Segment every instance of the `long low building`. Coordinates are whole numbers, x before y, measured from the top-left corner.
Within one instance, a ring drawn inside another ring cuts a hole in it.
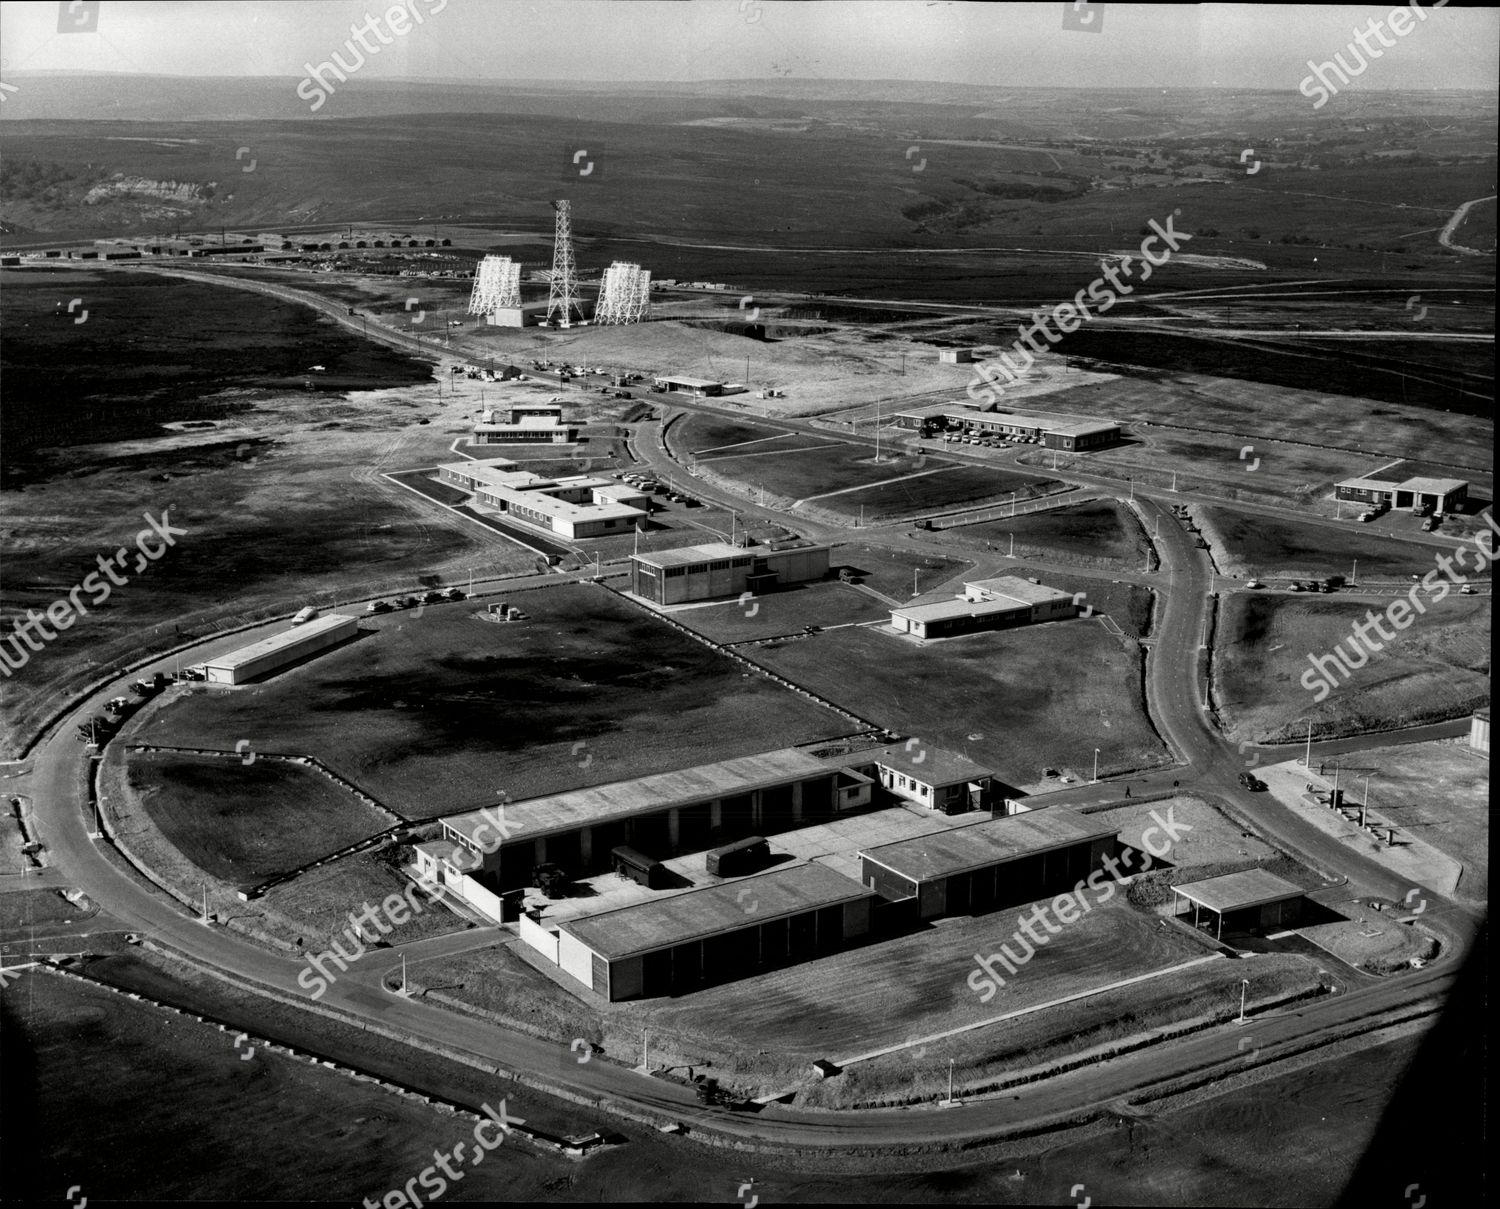
[[[1469,484],[1463,480],[1423,476],[1403,476],[1399,478],[1380,472],[1371,475],[1343,480],[1335,485],[1336,499],[1423,512],[1430,510],[1439,516],[1460,510],[1466,502]]]
[[[621,483],[582,475],[554,479],[515,469],[516,463],[502,458],[488,461],[470,461],[437,466],[441,481],[472,493],[476,501],[513,518],[566,539],[579,539],[605,536],[643,527],[648,517],[645,492],[620,491]]]
[[[717,886],[710,887],[559,924],[558,964],[561,970],[609,1001],[668,995],[837,951],[870,931],[871,892],[845,876],[819,864],[804,864]]]
[[[1104,857],[1111,854],[1117,839],[1117,827],[1060,807],[1050,807],[925,835],[860,852],[862,883],[890,903],[910,902],[918,919],[980,911],[1044,897],[1070,888],[1100,866]]]
[[[480,444],[551,443],[572,443],[578,441],[579,423],[564,419],[560,404],[521,403],[502,409],[490,409],[483,411],[473,429],[473,443]]]
[[[829,570],[830,547],[813,545],[776,549],[765,546],[740,547],[723,542],[662,551],[638,553],[632,556],[632,593],[653,604],[668,605],[740,595],[747,591],[754,595],[765,594],[783,585],[822,579]]]
[[[208,682],[235,685],[265,676],[352,638],[358,632],[358,617],[338,614],[329,614],[312,620],[219,657],[207,660],[203,665]]]
[[[1079,609],[1074,595],[1020,578],[1006,576],[966,583],[964,594],[951,600],[904,606],[891,610],[891,625],[896,630],[924,640],[982,631],[1001,629],[1077,616]]]
[[[769,835],[819,823],[876,805],[877,786],[900,800],[949,815],[990,808],[996,799],[992,772],[958,755],[911,740],[903,744],[819,756],[800,748],[788,748],[559,793],[508,804],[503,817],[509,836],[496,843],[493,809],[482,809],[442,819],[443,834],[481,859],[475,865],[502,890],[527,886],[536,865],[553,862],[575,877],[608,870],[612,848],[625,845],[658,860],[755,835]]]
[[[1086,417],[1066,416],[1035,416],[995,411],[987,412],[959,403],[933,405],[896,413],[891,420],[896,426],[915,430],[924,437],[953,432],[968,435],[995,436],[1034,440],[1046,447],[1075,452],[1101,448],[1117,443],[1122,436],[1119,422]]]

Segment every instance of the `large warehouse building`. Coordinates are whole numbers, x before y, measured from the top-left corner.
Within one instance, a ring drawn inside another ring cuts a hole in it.
[[[442,819],[444,835],[482,859],[476,866],[503,891],[529,885],[534,866],[555,862],[574,877],[608,870],[612,848],[625,845],[657,860],[703,850],[752,835],[770,835],[826,821],[877,805],[875,787],[882,786],[897,798],[949,814],[989,807],[993,800],[993,774],[963,757],[913,741],[884,748],[817,756],[801,748],[787,748],[508,804],[505,817],[517,834],[498,844],[484,841],[495,829],[491,814],[481,810]]]
[[[672,994],[834,952],[869,932],[872,893],[848,878],[819,864],[807,864],[561,923],[557,962],[563,971],[609,1001]]]
[[[982,631],[1000,629],[1078,616],[1078,606],[1072,594],[1016,577],[1007,576],[966,583],[964,594],[952,600],[905,606],[891,610],[891,626],[896,630],[924,640]]]
[[[779,549],[761,546],[741,547],[722,542],[663,551],[638,553],[632,556],[632,592],[643,600],[661,606],[733,596],[747,592],[763,595],[782,585],[822,579],[829,570],[829,547],[811,545]]]
[[[643,526],[648,516],[647,494],[611,480],[580,476],[553,479],[514,469],[516,463],[502,458],[488,461],[471,461],[437,466],[440,480],[472,493],[476,501],[514,519],[572,541],[628,531]]]
[[[1084,417],[1064,416],[1031,416],[996,411],[986,412],[958,403],[933,405],[895,414],[892,422],[899,427],[915,430],[923,437],[952,433],[975,436],[991,436],[1035,441],[1045,447],[1077,452],[1106,447],[1120,441],[1121,429],[1117,422]]]
[[[237,685],[263,677],[352,638],[358,631],[358,618],[330,613],[222,656],[208,660],[203,665],[206,678],[211,683]]]
[[[888,903],[910,902],[918,919],[982,911],[1033,900],[1067,890],[1089,876],[1114,849],[1118,829],[1058,806],[921,836],[860,852],[862,882]]]

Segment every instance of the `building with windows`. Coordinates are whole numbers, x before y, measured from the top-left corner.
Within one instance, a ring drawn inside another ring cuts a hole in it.
[[[516,463],[503,459],[472,461],[437,466],[440,481],[470,492],[476,505],[571,541],[631,531],[645,524],[649,507],[646,494],[612,480],[578,476],[554,479],[515,469]]]
[[[1462,480],[1423,476],[1411,476],[1390,472],[1403,464],[1399,462],[1367,476],[1347,479],[1335,484],[1335,497],[1339,500],[1438,515],[1461,511],[1467,500],[1468,483]]]
[[[662,551],[638,553],[632,556],[631,589],[634,595],[653,605],[669,605],[745,594],[762,595],[784,585],[821,579],[829,572],[829,546],[803,545],[777,549],[766,546],[737,546],[722,542]]]
[[[203,664],[206,680],[211,683],[237,685],[262,678],[353,638],[358,631],[358,618],[348,615],[328,614],[218,657],[209,659]]]
[[[654,382],[657,389],[669,392],[686,392],[698,397],[710,397],[722,395],[724,388],[724,382],[681,375],[664,375],[655,377]]]
[[[480,413],[480,418],[473,428],[473,444],[554,443],[573,443],[578,440],[579,422],[563,420],[562,405],[547,403],[518,403],[502,409],[488,409]]]
[[[1079,609],[1074,595],[1020,578],[1007,576],[966,583],[964,594],[952,600],[905,606],[891,610],[891,627],[897,631],[924,640],[1013,627],[1077,616]]]
[[[1064,451],[1081,452],[1113,445],[1121,439],[1119,422],[1072,416],[1034,416],[996,411],[987,412],[962,404],[952,403],[933,405],[896,413],[891,420],[895,426],[915,431],[924,438],[949,434],[964,436],[995,437],[1035,442],[1045,447]]]
[[[760,970],[793,964],[837,951],[870,931],[872,893],[849,878],[820,864],[810,863],[560,923],[558,941],[559,969],[609,1001],[677,994],[708,984],[742,977]]]
[[[1118,834],[1115,827],[1061,807],[1050,807],[925,835],[859,852],[862,883],[887,903],[906,903],[916,919],[925,920],[944,915],[965,914],[1034,900],[1068,890],[1100,867],[1105,856],[1112,855]]]

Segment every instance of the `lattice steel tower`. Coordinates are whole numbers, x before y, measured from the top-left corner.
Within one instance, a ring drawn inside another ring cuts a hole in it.
[[[547,317],[549,324],[557,314],[559,327],[571,327],[573,311],[577,311],[579,320],[584,318],[578,298],[578,287],[572,242],[570,201],[558,200],[553,203],[556,213],[554,252]]]
[[[518,308],[522,305],[520,290],[520,264],[507,257],[496,255],[485,255],[476,268],[468,313],[489,315],[502,308]]]
[[[594,323],[602,325],[641,322],[649,316],[650,290],[650,272],[633,263],[616,261],[604,272],[599,296],[594,315]]]

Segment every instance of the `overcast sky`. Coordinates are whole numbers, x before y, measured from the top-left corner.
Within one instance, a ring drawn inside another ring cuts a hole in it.
[[[1005,86],[1221,87],[1296,90],[1311,58],[1323,61],[1348,48],[1355,31],[1392,13],[1391,6],[1093,4],[1098,33],[1064,28],[1065,3],[981,3],[867,0],[808,3],[767,0],[402,0],[425,18],[404,31],[387,23],[388,0],[70,0],[41,1],[0,3],[2,72],[63,69],[182,75],[299,76],[351,42],[351,26],[377,22],[365,41],[378,47],[360,73],[371,80],[416,77],[495,82],[569,78],[578,82],[702,80],[770,77],[922,80]],[[1423,9],[1424,15],[1354,82],[1353,89],[1496,88],[1500,33],[1496,9]],[[59,20],[77,18],[83,32],[59,32]]]

